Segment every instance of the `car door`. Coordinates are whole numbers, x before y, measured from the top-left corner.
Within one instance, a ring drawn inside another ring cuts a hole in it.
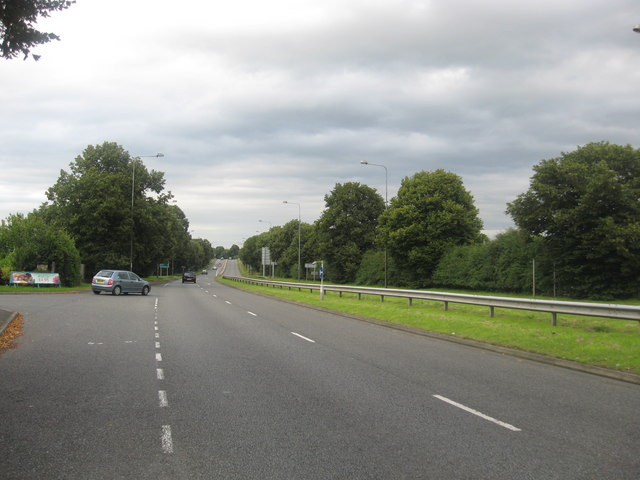
[[[143,283],[140,277],[138,277],[135,273],[131,272],[129,272],[130,280],[130,287],[132,292],[140,293],[142,290],[142,285]]]
[[[127,293],[131,291],[131,283],[130,278],[128,272],[118,272],[118,282],[122,289],[122,293]]]

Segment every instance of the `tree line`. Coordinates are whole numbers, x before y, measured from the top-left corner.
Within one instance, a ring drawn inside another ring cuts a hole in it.
[[[483,225],[471,194],[466,190],[460,177],[444,170],[422,171],[403,179],[397,194],[387,206],[376,190],[356,182],[337,184],[325,198],[325,209],[314,224],[302,223],[299,231],[297,219],[248,238],[240,251],[240,259],[254,271],[261,272],[262,247],[269,247],[272,260],[277,261],[276,275],[296,278],[300,267],[302,279],[308,276],[303,264],[323,260],[326,281],[370,285],[390,285],[414,288],[437,287],[510,292],[597,299],[627,298],[638,295],[640,275],[640,149],[603,142],[589,144],[555,158],[544,160],[535,166],[529,189],[507,204],[506,210],[517,226],[490,239],[481,233]],[[300,234],[300,253],[302,266],[298,266],[298,230]]]
[[[0,282],[7,283],[9,271],[34,271],[41,265],[50,270],[54,266],[65,286],[76,286],[82,281],[81,268],[84,264],[85,280],[102,268],[132,269],[143,276],[153,275],[160,263],[170,263],[170,272],[182,273],[182,268],[195,269],[205,268],[213,257],[228,256],[228,250],[220,246],[214,248],[207,239],[192,238],[189,231],[189,222],[182,210],[171,201],[173,197],[170,191],[165,191],[165,180],[162,172],[147,169],[139,158],[131,157],[123,147],[115,143],[106,142],[101,145],[89,146],[70,165],[69,171],[61,170],[58,181],[46,191],[47,201],[37,209],[27,215],[15,214],[0,222]]]

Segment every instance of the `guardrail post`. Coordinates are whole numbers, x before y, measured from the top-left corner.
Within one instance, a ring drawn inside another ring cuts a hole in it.
[[[444,301],[444,310],[447,311],[448,311],[448,306],[449,302],[448,301]]]
[[[552,326],[556,326],[557,324],[557,314],[556,312],[552,312]]]
[[[410,296],[408,299],[408,306],[412,306],[412,299]]]
[[[362,294],[360,293],[358,293],[358,300],[362,300],[361,299]]]
[[[381,303],[385,302],[384,301],[384,297],[386,296],[383,295],[379,296],[381,297]]]
[[[494,318],[494,310],[495,310],[494,306],[490,306],[490,317],[493,318]]]

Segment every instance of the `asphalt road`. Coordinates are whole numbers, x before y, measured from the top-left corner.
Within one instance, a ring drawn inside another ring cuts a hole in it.
[[[5,479],[589,479],[639,479],[640,386],[532,362],[386,328],[253,295],[216,283],[212,276],[199,276],[197,285],[176,282],[153,288],[149,297],[96,295],[1,295],[0,305],[23,312],[26,326],[17,348],[0,355],[0,478]]]

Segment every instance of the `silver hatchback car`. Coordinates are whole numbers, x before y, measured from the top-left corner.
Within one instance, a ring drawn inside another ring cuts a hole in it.
[[[103,292],[111,293],[112,295],[116,295],[132,293],[139,293],[143,295],[147,295],[151,288],[148,282],[142,279],[136,274],[130,271],[118,270],[101,270],[92,278],[92,289],[94,294],[99,294]]]

